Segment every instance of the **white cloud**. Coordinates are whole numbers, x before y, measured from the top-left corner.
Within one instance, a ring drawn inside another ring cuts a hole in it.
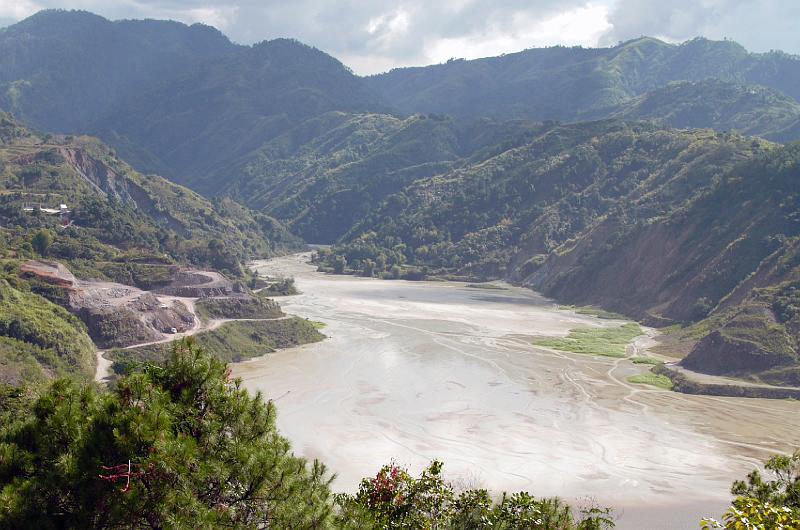
[[[673,0],[656,2],[649,0],[618,0],[610,15],[611,29],[600,39],[600,43],[610,43],[646,35],[659,37],[671,41],[682,41],[698,36],[714,39],[732,38],[752,51],[766,51],[779,48],[792,53],[800,53],[800,37],[797,30],[800,19],[800,0]]]
[[[425,49],[426,62],[438,63],[454,57],[471,59],[515,52],[526,48],[547,46],[559,44],[570,46],[574,45],[593,46],[597,44],[598,38],[610,28],[608,20],[608,8],[603,5],[588,5],[543,19],[538,19],[524,12],[514,13],[507,28],[486,27],[481,33],[456,38],[432,39],[426,42]]]
[[[16,21],[29,16],[41,9],[41,6],[29,0],[0,0],[0,19],[7,19]]]

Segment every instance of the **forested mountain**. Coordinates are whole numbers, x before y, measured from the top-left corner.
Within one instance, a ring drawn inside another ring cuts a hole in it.
[[[30,125],[52,132],[75,133],[88,133],[97,121],[130,97],[178,72],[189,70],[199,62],[226,56],[236,48],[225,36],[211,27],[199,25],[188,26],[174,22],[149,20],[113,22],[87,12],[51,10],[40,12],[14,25],[0,30],[0,108],[10,111]]]
[[[266,143],[228,171],[230,179],[219,192],[236,198],[254,208],[285,220],[294,232],[310,242],[334,242],[383,199],[415,181],[436,175],[500,143],[516,140],[527,131],[536,130],[541,126],[524,121],[502,122],[486,119],[455,119],[441,115],[418,115],[403,119],[384,114],[350,114],[335,112],[307,121]]]
[[[447,272],[476,277],[513,279],[565,302],[606,307],[657,325],[700,322],[686,334],[701,342],[687,362],[705,371],[738,375],[757,373],[774,382],[800,382],[796,316],[797,242],[800,235],[800,146],[783,147],[733,134],[663,129],[654,125],[603,121],[542,129],[520,145],[417,182],[389,196],[354,228],[325,260],[331,268],[343,257],[347,266],[375,274],[389,274],[393,266],[412,266],[429,274]],[[716,330],[725,338],[704,338]],[[722,352],[737,352],[735,363]]]
[[[612,117],[628,119],[655,120],[676,128],[698,128],[709,127],[719,131],[736,131],[744,134],[760,136],[771,140],[786,141],[796,138],[800,127],[800,102],[773,89],[755,85],[744,85],[712,79],[701,81],[687,81],[670,83],[663,87],[655,89],[622,104],[619,109],[610,113]]]
[[[209,62],[148,90],[127,101],[97,125],[99,134],[118,147],[127,158],[203,191],[212,192],[227,175],[232,161],[253,151],[265,142],[294,127],[301,122],[330,111],[354,111],[375,109],[382,107],[367,91],[361,80],[331,56],[292,40],[279,39],[248,47],[241,47],[235,55]]]
[[[247,46],[236,45],[211,27],[149,20],[112,22],[87,12],[45,11],[0,31],[0,107],[44,131],[99,135],[139,170],[159,173],[209,195],[239,183],[238,168],[261,164],[264,146],[306,121],[330,112],[381,113],[404,117],[418,113],[476,118],[575,121],[615,117],[655,119],[676,127],[711,127],[721,131],[738,129],[784,142],[800,137],[797,101],[800,95],[800,58],[782,53],[752,54],[734,42],[697,39],[675,46],[648,37],[599,49],[554,47],[471,61],[455,60],[441,65],[400,69],[378,76],[360,78],[331,56],[295,41],[283,39]],[[320,140],[331,131],[321,130],[316,122]]]
[[[441,112],[464,116],[482,116],[570,121],[599,117],[629,100],[674,81],[697,81],[711,78],[745,84],[756,84],[773,88],[796,100],[800,99],[800,58],[779,52],[752,54],[733,41],[712,41],[700,38],[676,46],[651,38],[641,38],[609,48],[556,47],[526,50],[521,52],[471,61],[453,60],[441,65],[397,69],[385,74],[366,78],[369,85],[402,112]]]

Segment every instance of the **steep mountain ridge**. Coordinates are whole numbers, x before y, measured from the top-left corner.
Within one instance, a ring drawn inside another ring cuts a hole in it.
[[[327,114],[302,123],[288,132],[269,141],[228,171],[229,181],[220,193],[229,194],[250,206],[285,220],[294,231],[308,241],[322,243],[333,242],[349,230],[353,224],[389,195],[417,180],[433,176],[496,144],[514,139],[525,132],[540,126],[527,122],[500,122],[492,120],[458,120],[443,116],[413,116],[405,119],[383,114],[350,114],[338,112]]]
[[[367,78],[369,85],[402,112],[442,112],[462,116],[489,116],[502,119],[523,117],[529,119],[570,121],[607,116],[608,111],[636,97],[675,81],[699,81],[710,79],[771,87],[796,100],[800,99],[800,57],[777,52],[762,54],[748,53],[742,46],[730,41],[712,41],[700,38],[678,45],[669,44],[652,38],[640,38],[609,48],[556,47],[532,49],[496,57],[473,60],[453,60],[441,65],[400,69]]]
[[[323,52],[288,39],[278,39],[242,49],[235,55],[206,63],[168,82],[164,82],[126,102],[124,106],[105,118],[99,128],[100,135],[111,140],[125,156],[146,167],[161,171],[206,193],[216,191],[220,174],[225,174],[231,161],[250,152],[266,141],[285,132],[304,120],[332,111],[357,111],[380,107],[364,87],[360,80],[338,61]]]
[[[245,275],[243,261],[300,248],[302,243],[274,219],[252,212],[229,199],[211,201],[156,175],[141,175],[117,157],[116,153],[95,138],[38,134],[0,111],[0,384],[22,385],[68,375],[85,380],[94,376],[96,348],[160,341],[165,334],[193,332],[197,317],[183,303],[167,298],[160,300],[149,290],[185,288],[178,294],[186,296],[236,296],[243,304],[250,300],[242,283]],[[237,281],[228,280],[218,273],[192,274],[182,272],[186,267],[199,265],[225,271]],[[186,289],[184,283],[195,283],[210,279],[207,295],[202,284]]]

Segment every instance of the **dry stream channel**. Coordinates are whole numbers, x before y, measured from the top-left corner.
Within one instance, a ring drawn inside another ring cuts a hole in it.
[[[337,476],[335,489],[353,491],[361,477],[371,475],[392,459],[416,472],[433,458],[444,460],[447,477],[461,485],[484,487],[496,492],[524,489],[542,497],[556,495],[578,504],[586,504],[588,497],[615,508],[621,529],[696,529],[701,516],[717,516],[726,505],[731,481],[742,477],[770,455],[800,446],[800,402],[686,395],[628,383],[627,376],[647,370],[626,360],[556,352],[531,345],[537,336],[562,336],[577,326],[616,326],[621,323],[559,310],[552,302],[526,289],[482,290],[456,283],[389,281],[317,273],[305,254],[254,263],[264,274],[294,276],[302,294],[279,299],[286,312],[325,323],[326,340],[234,365],[234,374],[244,379],[246,387],[276,401],[279,411],[278,426],[302,456],[322,459]]]

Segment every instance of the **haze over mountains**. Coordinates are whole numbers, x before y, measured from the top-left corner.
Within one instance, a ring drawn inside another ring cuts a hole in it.
[[[682,331],[691,364],[698,369],[782,384],[800,384],[798,238],[800,234],[797,145],[778,145],[800,138],[800,57],[775,52],[754,55],[734,42],[697,39],[675,45],[647,37],[600,49],[558,47],[528,50],[497,57],[400,70],[361,78],[333,57],[296,41],[281,39],[250,46],[235,45],[213,27],[158,21],[110,21],[85,12],[45,11],[0,31],[0,107],[42,132],[96,134],[138,171],[157,173],[208,197],[229,197],[282,223],[309,243],[338,243],[332,258],[342,256],[355,271],[370,263],[370,273],[388,272],[393,265],[480,277],[514,279],[564,301],[608,307],[654,324],[692,324]],[[279,226],[270,225],[259,237],[292,239]]]

